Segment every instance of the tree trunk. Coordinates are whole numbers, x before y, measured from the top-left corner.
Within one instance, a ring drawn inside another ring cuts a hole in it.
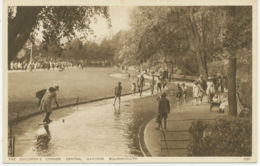
[[[236,90],[236,58],[232,57],[234,58],[229,58],[228,76],[228,97],[229,111],[229,115],[233,116],[237,116],[237,107]]]
[[[199,66],[198,64],[199,69],[199,73],[205,78],[203,79],[207,79],[208,78],[208,74],[207,63],[205,58],[202,54],[201,56],[201,53],[197,53],[196,57],[197,55],[197,59]]]
[[[37,24],[37,17],[43,7],[17,7],[16,16],[13,18],[8,18],[8,67],[10,67],[10,62],[16,57],[18,52],[22,49],[24,45],[29,38],[31,33],[34,29]]]

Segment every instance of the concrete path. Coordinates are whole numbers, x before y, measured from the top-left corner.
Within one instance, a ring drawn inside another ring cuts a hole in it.
[[[224,114],[218,114],[217,109],[213,109],[211,113],[209,110],[209,105],[206,100],[206,97],[204,97],[203,103],[197,106],[192,104],[192,102],[182,105],[178,108],[172,110],[168,117],[168,125],[166,130],[160,130],[156,129],[158,125],[155,118],[148,123],[145,128],[144,133],[144,139],[145,145],[147,149],[151,156],[187,156],[189,152],[187,148],[191,142],[191,136],[189,132],[189,129],[193,120],[215,120],[219,116],[224,116]]]

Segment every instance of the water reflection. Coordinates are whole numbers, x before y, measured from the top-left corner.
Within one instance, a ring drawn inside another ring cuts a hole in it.
[[[45,153],[49,151],[49,143],[51,139],[51,134],[49,129],[49,125],[48,124],[44,124],[43,126],[46,132],[47,133],[42,134],[37,136],[36,139],[35,145],[37,153],[40,154]]]
[[[33,148],[25,144],[26,149],[21,148],[17,152],[17,156],[65,156],[69,155],[82,156],[143,156],[139,149],[138,138],[138,130],[141,125],[147,118],[149,119],[154,115],[149,108],[147,112],[141,105],[142,101],[138,100],[134,102],[130,100],[128,101],[123,101],[120,105],[112,106],[111,102],[104,102],[104,101],[81,106],[69,109],[54,112],[53,117],[53,122],[48,125],[42,126],[36,130],[33,128],[19,135],[20,140],[21,139],[33,138],[37,134]],[[24,121],[19,126],[23,126],[28,128],[30,121]],[[78,112],[74,110],[78,108]],[[146,100],[144,97],[142,100]]]
[[[120,104],[117,108],[114,104],[113,108],[114,106],[114,112],[117,118],[118,116],[119,118],[120,112],[121,114],[120,109]]]

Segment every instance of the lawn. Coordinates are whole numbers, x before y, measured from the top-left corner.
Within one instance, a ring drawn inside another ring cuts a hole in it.
[[[83,70],[77,69],[66,70],[62,72],[56,71],[47,71],[25,72],[8,72],[8,120],[12,120],[16,118],[27,115],[36,111],[38,111],[37,104],[37,99],[35,93],[39,90],[50,87],[56,85],[60,86],[60,90],[57,94],[58,101],[60,105],[75,103],[79,96],[80,101],[84,101],[99,98],[113,95],[114,91],[114,88],[118,81],[122,82],[123,89],[123,93],[130,91],[132,81],[123,78],[111,77],[110,74],[121,72],[114,68],[92,68],[87,68]]]

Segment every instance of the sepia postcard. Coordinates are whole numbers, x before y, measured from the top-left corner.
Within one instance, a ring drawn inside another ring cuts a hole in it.
[[[206,0],[97,0],[61,0],[4,0],[3,5],[3,152],[4,163],[172,163],[237,162],[257,162],[257,0],[220,0],[216,1]]]

